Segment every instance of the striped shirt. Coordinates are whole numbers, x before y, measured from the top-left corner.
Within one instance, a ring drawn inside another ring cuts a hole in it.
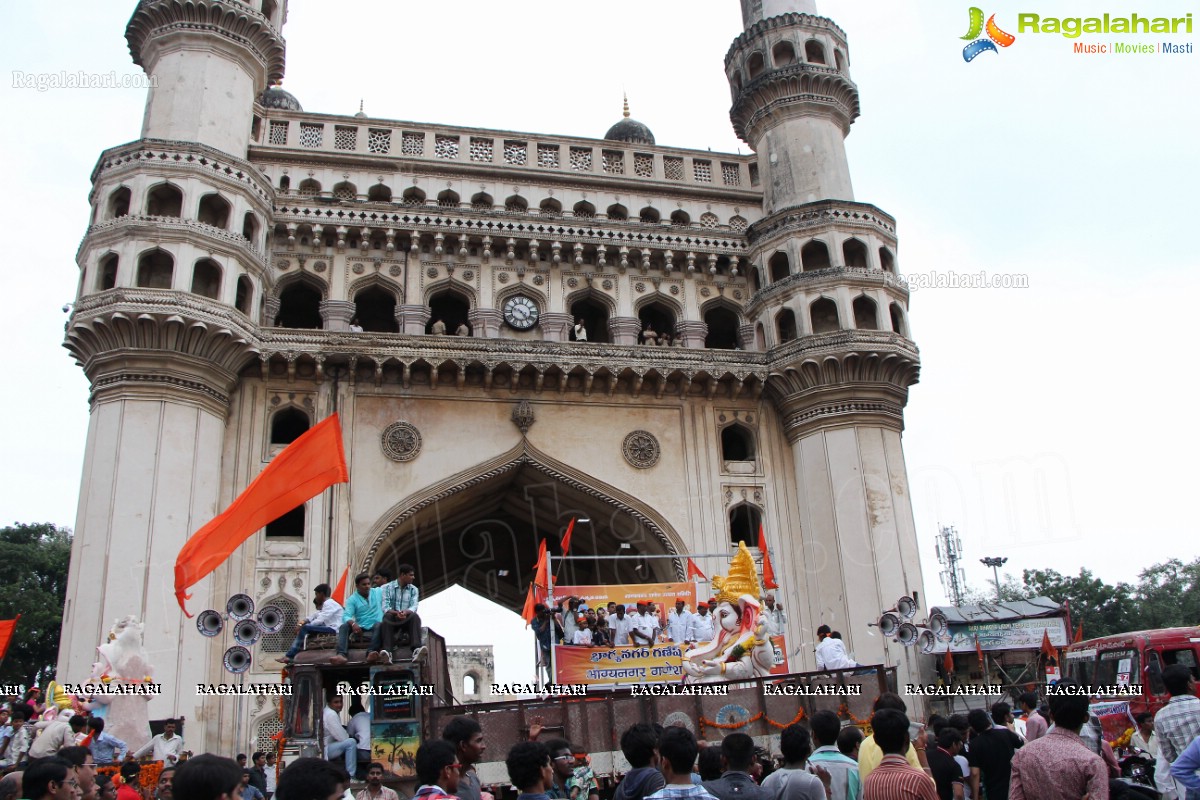
[[[382,601],[383,611],[406,611],[417,612],[419,592],[417,587],[411,583],[401,587],[397,580],[383,586]]]
[[[1192,695],[1179,695],[1171,697],[1167,705],[1158,711],[1154,719],[1154,729],[1159,741],[1160,752],[1168,763],[1174,762],[1200,733],[1200,699]]]
[[[869,774],[863,784],[862,800],[939,800],[934,785],[924,772],[911,767],[904,756],[892,754],[885,755],[876,767]]]

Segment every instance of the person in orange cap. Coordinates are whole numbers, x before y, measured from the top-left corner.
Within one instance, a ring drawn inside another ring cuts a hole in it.
[[[713,618],[710,613],[710,603],[701,600],[697,605],[697,612],[691,615],[687,637],[687,641],[696,642],[711,642],[715,634]]]

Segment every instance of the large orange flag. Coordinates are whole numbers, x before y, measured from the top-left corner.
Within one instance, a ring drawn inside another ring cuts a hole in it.
[[[777,589],[778,585],[776,581],[765,538],[764,528],[760,523],[760,528],[758,542],[758,547],[762,555],[762,567],[763,589]]]
[[[533,583],[533,589],[535,598],[540,601],[548,596],[550,583],[547,551],[546,546],[546,540],[542,539],[540,543],[538,560],[535,569],[535,575]]]
[[[349,567],[347,565],[337,585],[333,590],[331,597],[337,604],[345,606],[345,599]]]
[[[18,614],[14,619],[0,621],[0,662],[4,658],[14,637],[16,625],[22,615]]]
[[[186,591],[216,569],[253,533],[335,484],[348,481],[340,425],[336,412],[312,428],[281,451],[235,500],[230,506],[189,538],[179,554],[175,567],[175,594],[181,608],[188,617],[185,601],[191,597]]]
[[[694,578],[698,578],[701,580],[708,580],[704,574],[695,563],[691,557],[687,558],[687,568],[686,579],[691,580]]]
[[[949,646],[943,658],[943,667],[948,679],[955,674],[955,666],[953,656]]]
[[[574,527],[577,519],[573,516],[562,538],[561,543],[562,552],[565,557],[568,553],[571,539]]]
[[[534,594],[534,585],[531,583],[528,590],[524,606],[521,615],[522,619],[526,622],[526,628],[530,625],[536,616],[535,611],[536,600]]]

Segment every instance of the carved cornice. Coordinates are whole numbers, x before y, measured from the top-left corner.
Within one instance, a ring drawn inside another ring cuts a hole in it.
[[[753,319],[766,310],[766,306],[783,302],[795,293],[818,291],[845,285],[857,288],[881,287],[889,290],[897,297],[907,301],[909,294],[907,284],[894,274],[876,269],[838,267],[795,273],[775,282],[751,296],[746,307],[746,316]]]
[[[246,3],[223,0],[141,0],[127,25],[126,36],[134,63],[144,67],[143,54],[153,39],[177,32],[204,33],[214,34],[252,53],[266,71],[268,86],[282,81],[285,67],[285,42],[279,31],[275,29],[267,18]]]
[[[250,162],[202,144],[160,139],[142,139],[105,150],[100,156],[91,174],[91,181],[94,188],[101,178],[111,172],[119,174],[126,170],[160,167],[172,171],[187,171],[209,180],[224,183],[232,190],[239,190],[257,203],[264,214],[273,206],[275,195],[270,180]]]
[[[77,261],[88,248],[112,247],[127,239],[142,238],[155,244],[166,242],[192,243],[204,250],[233,250],[247,259],[248,265],[257,267],[260,274],[265,271],[267,264],[265,255],[247,239],[239,234],[198,221],[175,217],[125,215],[89,227],[77,250]]]
[[[807,31],[823,31],[832,35],[844,47],[846,43],[846,34],[838,25],[828,18],[802,13],[792,12],[766,18],[756,23],[734,39],[725,57],[725,64],[727,69],[740,52],[757,46],[757,40],[770,32],[799,26]]]
[[[749,226],[746,232],[747,241],[752,249],[768,241],[793,235],[809,236],[818,231],[835,228],[842,230],[853,229],[864,229],[873,232],[883,240],[894,245],[896,241],[895,219],[873,205],[839,200],[824,200],[779,210]]]
[[[768,71],[751,81],[738,93],[730,110],[730,117],[737,135],[752,147],[757,147],[766,130],[783,119],[815,115],[835,122],[846,135],[852,123],[861,113],[857,87],[849,78],[832,68],[804,63],[798,63]]]

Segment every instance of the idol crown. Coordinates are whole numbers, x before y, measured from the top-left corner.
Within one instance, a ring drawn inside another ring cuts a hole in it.
[[[760,594],[759,581],[756,566],[753,558],[744,541],[739,543],[738,551],[730,562],[729,572],[727,576],[713,576],[712,585],[716,592],[718,602],[729,602],[735,604],[742,595],[749,595],[757,600]]]

